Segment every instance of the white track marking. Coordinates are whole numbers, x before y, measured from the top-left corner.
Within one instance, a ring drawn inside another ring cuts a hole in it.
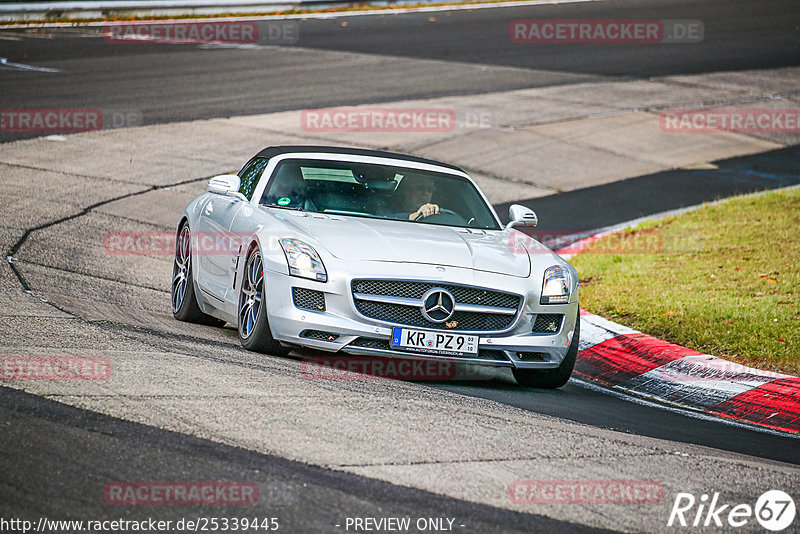
[[[60,69],[41,67],[32,66],[19,63],[10,62],[5,58],[0,58],[0,65],[9,67],[21,70],[56,73],[61,72]]]

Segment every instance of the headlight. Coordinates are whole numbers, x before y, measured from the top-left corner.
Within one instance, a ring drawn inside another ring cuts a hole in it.
[[[279,241],[287,260],[290,275],[301,277],[323,282],[327,282],[327,274],[325,268],[321,259],[317,252],[309,245],[297,239],[282,239]]]
[[[564,304],[569,302],[571,282],[571,276],[569,271],[562,266],[556,265],[548,268],[544,273],[542,291],[540,302],[542,304]]]

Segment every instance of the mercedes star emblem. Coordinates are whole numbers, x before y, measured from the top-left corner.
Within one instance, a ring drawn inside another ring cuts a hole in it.
[[[455,310],[455,300],[452,294],[445,289],[436,287],[429,290],[423,295],[422,300],[421,312],[423,316],[431,322],[440,323],[445,322],[451,318]]]

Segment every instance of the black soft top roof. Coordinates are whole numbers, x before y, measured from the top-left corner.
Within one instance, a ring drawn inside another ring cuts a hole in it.
[[[319,146],[300,145],[296,146],[274,146],[266,148],[259,152],[256,157],[269,158],[282,154],[289,153],[312,153],[316,152],[323,153],[355,155],[389,158],[406,161],[435,165],[463,172],[459,167],[432,160],[393,152],[354,148],[326,146]]]

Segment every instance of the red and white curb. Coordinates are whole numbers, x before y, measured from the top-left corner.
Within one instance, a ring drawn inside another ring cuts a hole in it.
[[[581,333],[578,356],[574,373],[575,377],[618,392],[738,422],[751,424],[781,432],[800,433],[800,378],[748,367],[655,338],[611,321],[581,309]],[[628,227],[632,224],[627,223],[586,238],[558,251],[559,255],[573,255],[590,243]]]
[[[774,430],[795,433],[800,432],[800,378],[751,368],[658,339],[610,321],[582,309],[579,352],[574,373],[577,377],[617,391],[720,417],[757,425]]]

